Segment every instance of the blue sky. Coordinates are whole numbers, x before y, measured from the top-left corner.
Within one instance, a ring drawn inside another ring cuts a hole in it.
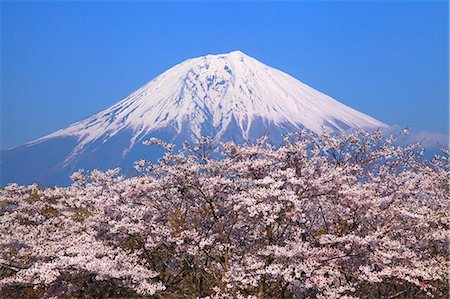
[[[15,146],[55,131],[110,106],[172,66],[188,58],[209,54],[230,52],[237,49],[269,65],[279,69],[346,104],[389,124],[411,125],[416,129],[448,134],[448,2],[415,1],[391,2],[382,1],[366,2],[254,2],[1,2],[1,74],[2,84],[1,103],[2,149]]]

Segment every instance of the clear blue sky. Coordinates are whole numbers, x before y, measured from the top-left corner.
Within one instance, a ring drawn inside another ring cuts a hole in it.
[[[348,105],[389,124],[412,125],[418,129],[448,134],[448,2],[382,2],[306,2],[23,2],[2,2],[1,15],[2,148],[16,146],[52,132],[108,107],[170,67],[188,58],[213,53],[223,53],[238,49],[269,65],[286,72],[300,80]]]

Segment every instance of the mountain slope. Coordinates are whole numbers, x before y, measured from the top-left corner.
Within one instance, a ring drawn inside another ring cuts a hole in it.
[[[257,137],[267,131],[275,139],[283,133],[304,128],[319,132],[323,128],[335,131],[343,131],[353,128],[367,128],[386,127],[382,123],[337,101],[282,72],[266,65],[238,51],[226,54],[205,56],[187,60],[173,67],[111,107],[87,118],[68,127],[12,150],[6,151],[3,155],[4,172],[2,184],[12,180],[23,182],[39,180],[46,184],[60,181],[54,176],[64,176],[80,167],[93,168],[103,168],[130,165],[132,159],[142,154],[149,156],[141,147],[141,142],[152,135],[176,143],[185,140],[195,141],[205,135],[211,136],[215,141],[232,139],[238,142]],[[34,166],[34,162],[14,170],[11,161],[19,161],[31,156],[35,156],[39,149],[44,152],[53,152],[53,161],[47,161],[45,157],[39,158],[39,166]]]

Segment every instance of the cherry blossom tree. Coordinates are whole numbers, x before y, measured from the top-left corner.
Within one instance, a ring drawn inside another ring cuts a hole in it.
[[[361,131],[338,135],[302,131],[288,136],[280,147],[274,147],[264,136],[254,144],[239,145],[232,142],[216,145],[208,138],[177,151],[173,145],[154,139],[147,142],[158,144],[167,150],[157,163],[141,160],[134,164],[140,175],[129,178],[121,177],[119,169],[105,171],[77,172],[72,175],[73,184],[66,188],[40,188],[35,185],[27,186],[9,185],[0,192],[0,295],[7,298],[96,297],[213,298],[406,298],[445,297],[447,292],[449,165],[447,149],[432,159],[425,159],[420,143],[402,147],[394,145],[395,136],[384,138],[380,131],[369,132]]]

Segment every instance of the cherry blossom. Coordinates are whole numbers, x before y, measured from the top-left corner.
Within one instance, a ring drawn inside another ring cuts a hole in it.
[[[420,143],[403,147],[394,145],[396,136],[384,138],[380,131],[360,131],[338,135],[301,131],[287,136],[284,143],[276,148],[265,135],[253,144],[224,143],[216,145],[209,137],[176,151],[174,145],[158,140],[145,142],[162,146],[167,151],[156,164],[143,159],[135,163],[139,175],[127,178],[120,174],[120,170],[77,172],[72,175],[73,184],[67,188],[9,185],[0,191],[0,294],[4,297],[25,297],[31,294],[43,298],[62,297],[109,297],[208,298],[345,298],[444,297],[448,294],[447,275],[449,151],[445,149],[432,159],[425,159]]]

